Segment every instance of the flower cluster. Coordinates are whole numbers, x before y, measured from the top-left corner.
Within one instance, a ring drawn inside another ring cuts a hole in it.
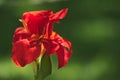
[[[25,12],[20,20],[22,22],[23,26],[21,27],[19,27],[15,30],[12,43],[13,48],[12,49],[12,54],[11,56],[14,62],[17,66],[23,67],[28,64],[32,63],[34,61],[42,55],[46,55],[50,56],[52,54],[57,54],[58,60],[58,67],[60,68],[66,65],[68,61],[72,54],[71,43],[67,40],[61,37],[58,33],[53,31],[53,24],[54,22],[59,23],[61,18],[62,20],[66,15],[68,11],[67,7],[66,9],[61,10],[56,13],[53,13],[53,11],[49,10],[33,11],[29,12]]]

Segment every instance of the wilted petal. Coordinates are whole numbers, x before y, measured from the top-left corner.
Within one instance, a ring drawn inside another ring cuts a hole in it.
[[[13,44],[12,52],[12,56],[11,56],[13,60],[16,65],[21,67],[25,66],[25,65],[30,63],[39,57],[40,53],[40,46],[38,46],[30,47],[29,41],[26,39],[22,39],[24,40],[17,41],[17,42]]]

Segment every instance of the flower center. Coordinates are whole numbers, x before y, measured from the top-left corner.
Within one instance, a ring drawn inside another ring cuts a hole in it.
[[[40,35],[38,34],[31,34],[31,37],[29,39],[31,47],[41,45],[42,41],[45,37],[45,27],[42,33],[44,33]],[[29,32],[28,27],[24,20],[23,19],[19,19],[20,23],[21,21],[26,31]]]
[[[34,34],[32,34],[29,40],[30,40],[30,43],[31,47],[36,46],[40,46],[41,45],[43,40],[45,37],[45,35],[39,35],[41,36]]]

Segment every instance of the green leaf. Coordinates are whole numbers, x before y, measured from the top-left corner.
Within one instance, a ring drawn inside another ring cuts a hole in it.
[[[46,77],[52,73],[52,65],[50,56],[44,55],[43,55],[41,60],[41,64],[39,66],[39,73],[38,71],[39,76],[41,79],[45,79]]]

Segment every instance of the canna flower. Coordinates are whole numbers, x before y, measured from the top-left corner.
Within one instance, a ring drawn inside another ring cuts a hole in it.
[[[68,9],[66,8],[61,10],[56,13],[54,13],[50,10],[33,11],[29,12],[25,12],[23,15],[22,19],[20,19],[23,25],[22,27],[19,27],[15,30],[12,43],[13,48],[12,49],[12,54],[11,56],[14,62],[17,66],[22,67],[26,66],[26,65],[31,63],[39,58],[40,56],[45,55],[49,56],[53,54],[56,54],[58,58],[58,68],[60,68],[66,65],[68,61],[72,54],[72,47],[70,41],[67,40],[61,37],[57,32],[53,31],[53,24],[54,22],[59,23],[60,21],[60,19],[62,19],[66,16]]]

